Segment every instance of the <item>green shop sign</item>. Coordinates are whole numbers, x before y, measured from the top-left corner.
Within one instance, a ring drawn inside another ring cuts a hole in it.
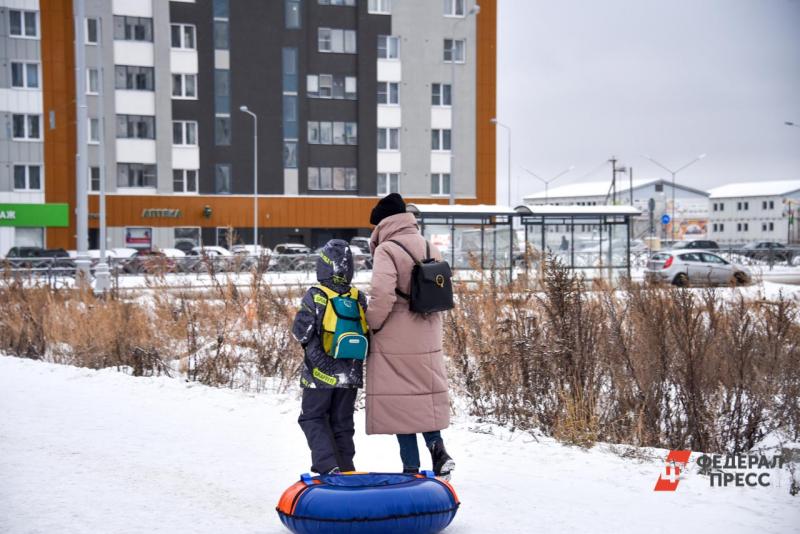
[[[68,204],[6,204],[0,203],[0,227],[67,227],[69,224],[69,208]]]

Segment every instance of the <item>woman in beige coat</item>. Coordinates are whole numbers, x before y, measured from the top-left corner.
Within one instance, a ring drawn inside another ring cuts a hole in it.
[[[404,472],[418,472],[420,464],[416,433],[422,433],[432,458],[435,475],[448,478],[456,465],[446,451],[440,432],[449,426],[449,403],[447,378],[442,349],[442,319],[439,313],[423,315],[409,311],[409,302],[398,295],[396,290],[409,295],[411,272],[414,262],[426,258],[426,241],[420,233],[414,216],[406,211],[405,203],[400,195],[393,193],[379,201],[371,213],[370,223],[376,225],[369,242],[374,261],[369,304],[366,316],[372,335],[367,367],[366,396],[366,434],[397,434]],[[440,251],[430,246],[430,255],[440,261]]]

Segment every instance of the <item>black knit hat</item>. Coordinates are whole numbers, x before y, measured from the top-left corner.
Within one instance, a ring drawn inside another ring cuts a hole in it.
[[[391,193],[380,200],[372,210],[370,218],[370,224],[375,225],[379,224],[384,218],[394,215],[406,212],[406,205],[401,195],[397,193]]]

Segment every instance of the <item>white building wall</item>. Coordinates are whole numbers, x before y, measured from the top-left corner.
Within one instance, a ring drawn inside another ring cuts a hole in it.
[[[789,226],[788,205],[784,202],[791,201],[800,202],[800,195],[789,196],[773,195],[774,196],[715,198],[709,199],[709,238],[721,244],[730,245],[745,244],[756,240],[773,241],[785,243],[789,240],[797,241],[799,235],[797,218],[791,230]]]

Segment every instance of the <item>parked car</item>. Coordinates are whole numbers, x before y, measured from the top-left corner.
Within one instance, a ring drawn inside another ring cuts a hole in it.
[[[747,244],[739,250],[744,255],[755,260],[777,262],[790,262],[798,251],[788,248],[784,245],[778,242],[758,241]]]
[[[15,267],[24,268],[37,268],[39,269],[52,268],[69,271],[74,271],[75,265],[68,252],[62,248],[52,249],[47,249],[40,247],[12,247],[8,252],[6,256],[6,260]]]
[[[141,249],[134,253],[124,265],[123,270],[128,273],[133,274],[159,274],[171,272],[175,272],[177,269],[176,260],[159,250]]]
[[[187,259],[184,262],[184,270],[196,272],[208,272],[211,268],[215,271],[226,271],[230,269],[233,263],[233,255],[228,249],[218,246],[195,246],[186,255]]]
[[[264,247],[260,245],[255,245],[239,244],[231,247],[230,251],[233,255],[232,261],[235,271],[248,271],[255,266],[260,264],[263,271],[268,267],[270,257],[273,251],[268,247]]]
[[[715,250],[719,249],[717,242],[710,240],[691,240],[689,241],[683,241],[675,242],[671,248],[673,250]]]
[[[276,244],[270,263],[270,269],[279,271],[302,270],[302,271],[314,269],[317,257],[306,245],[295,243]]]
[[[368,254],[370,253],[370,242],[369,237],[357,236],[350,239],[350,245],[355,246],[359,248],[364,252]]]
[[[697,250],[695,251],[671,251],[655,253],[649,260],[645,269],[645,278],[652,281],[668,282],[678,286],[699,285],[726,285],[731,283],[740,284],[746,284],[751,281],[751,273],[743,266],[729,262],[718,255],[707,251]]]

